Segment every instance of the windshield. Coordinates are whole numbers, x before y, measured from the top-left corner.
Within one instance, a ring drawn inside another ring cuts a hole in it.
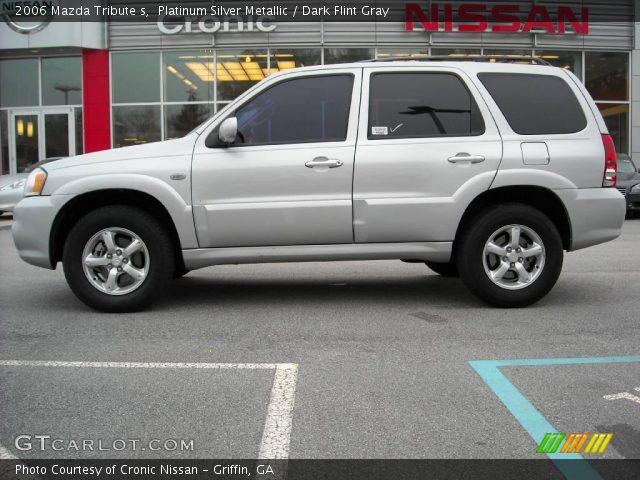
[[[627,174],[634,174],[636,171],[635,166],[631,160],[618,158],[618,168],[617,166],[618,173]]]

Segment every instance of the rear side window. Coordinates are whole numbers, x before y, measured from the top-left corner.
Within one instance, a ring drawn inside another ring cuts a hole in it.
[[[573,92],[564,80],[556,76],[503,73],[480,73],[478,77],[487,89],[502,112],[513,131],[522,135],[563,134],[575,133],[583,130],[587,125],[587,121],[583,111]]]
[[[368,132],[369,140],[433,137],[470,136],[483,134],[485,130],[484,121],[476,103],[460,78],[454,74],[442,73],[383,73],[373,74],[371,79]]]

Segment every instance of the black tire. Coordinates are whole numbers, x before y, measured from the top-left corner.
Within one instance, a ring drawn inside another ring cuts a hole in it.
[[[73,293],[85,304],[97,310],[105,312],[132,312],[142,310],[155,300],[162,297],[162,293],[172,278],[174,271],[174,251],[170,237],[160,222],[146,211],[126,205],[102,207],[88,213],[73,226],[67,237],[63,252],[63,266],[66,279]],[[110,295],[99,290],[92,285],[85,275],[82,255],[86,244],[92,236],[104,229],[112,227],[123,228],[135,233],[145,243],[149,256],[149,268],[145,279],[137,289],[123,295]]]
[[[459,277],[458,268],[455,262],[441,263],[425,262],[428,267],[440,276],[448,278],[454,278]]]
[[[176,267],[174,272],[173,274],[173,278],[175,279],[179,279],[183,277],[189,273],[191,271],[189,270],[188,270],[183,267]]]
[[[563,258],[562,241],[557,229],[548,217],[538,210],[523,204],[511,203],[489,208],[477,215],[461,232],[457,248],[457,264],[461,279],[473,294],[493,306],[503,308],[513,308],[529,306],[542,298],[554,287],[562,268]],[[514,224],[522,225],[532,230],[541,238],[545,252],[545,261],[541,273],[532,283],[520,289],[512,290],[502,287],[493,282],[485,271],[483,253],[486,243],[496,230]]]

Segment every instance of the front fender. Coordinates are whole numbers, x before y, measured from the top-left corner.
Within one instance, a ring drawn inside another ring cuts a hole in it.
[[[166,208],[176,228],[180,241],[182,249],[198,248],[197,238],[194,225],[191,205],[187,204],[181,195],[167,183],[157,178],[146,175],[134,174],[102,174],[76,179],[64,184],[54,191],[51,196],[61,196],[73,197],[87,193],[101,190],[124,189],[142,192],[154,197]]]

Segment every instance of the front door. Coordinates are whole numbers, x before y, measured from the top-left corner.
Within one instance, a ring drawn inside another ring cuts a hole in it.
[[[195,222],[201,247],[267,246],[352,243],[352,177],[357,125],[361,68],[331,70],[331,73],[298,75],[278,79],[224,117],[237,117],[239,134],[234,144],[224,147],[214,145],[217,134],[217,127],[207,135],[202,135],[195,148],[193,162],[192,190]]]
[[[73,108],[57,108],[42,110],[29,109],[19,110],[11,110],[9,116],[9,144],[11,161],[10,166],[11,173],[18,173],[23,172],[40,160],[56,157],[65,157],[75,155],[75,132],[73,120]]]

